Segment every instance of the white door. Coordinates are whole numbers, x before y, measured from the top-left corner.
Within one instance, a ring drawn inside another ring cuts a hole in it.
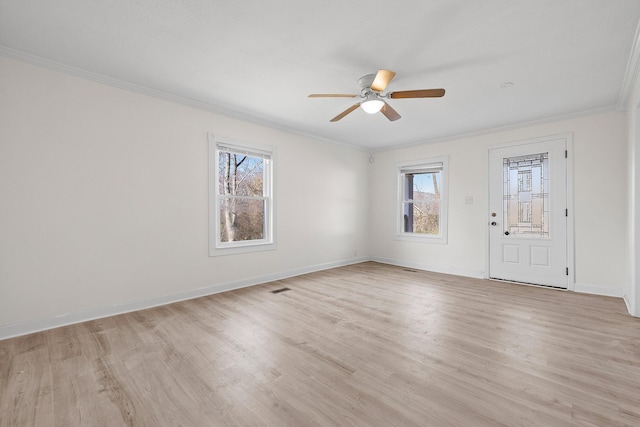
[[[490,237],[489,252],[489,278],[566,288],[568,281],[567,244],[567,178],[566,139],[557,139],[493,149],[489,150],[489,233]]]

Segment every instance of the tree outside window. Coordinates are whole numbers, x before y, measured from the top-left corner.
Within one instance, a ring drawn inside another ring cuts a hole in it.
[[[436,235],[439,234],[440,202],[440,183],[441,177],[440,170],[426,173],[408,173],[404,175],[405,182],[404,189],[406,193],[403,203],[403,216],[404,232]]]
[[[396,239],[403,240],[412,240],[439,243],[446,243],[447,239],[447,179],[448,157],[401,163],[398,167],[398,221]]]
[[[264,189],[264,167],[265,159],[244,154],[240,154],[228,151],[219,151],[219,180],[220,212],[220,242],[226,242],[260,240],[265,238],[265,212],[267,200]]]
[[[212,183],[215,187],[215,203],[212,207],[211,227],[212,243],[211,253],[216,256],[218,250],[234,249],[230,253],[242,252],[244,248],[273,244],[272,215],[273,206],[272,187],[272,155],[269,151],[217,142],[213,148],[211,160],[216,165],[211,172]]]

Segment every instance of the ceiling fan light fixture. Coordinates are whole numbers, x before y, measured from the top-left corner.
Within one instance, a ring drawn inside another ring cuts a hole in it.
[[[372,93],[367,95],[365,99],[360,105],[365,112],[369,114],[375,114],[381,110],[385,103],[375,94]]]
[[[390,92],[384,93],[389,83],[397,73],[389,70],[381,69],[375,74],[369,74],[358,79],[358,85],[360,89],[360,93],[356,95],[340,93],[318,94],[311,94],[308,98],[335,98],[339,97],[358,98],[357,102],[330,120],[330,122],[337,122],[360,107],[367,113],[372,115],[376,113],[380,112],[391,122],[398,120],[402,117],[384,100],[389,99],[426,98],[436,98],[444,96],[446,89],[430,89],[410,90]]]

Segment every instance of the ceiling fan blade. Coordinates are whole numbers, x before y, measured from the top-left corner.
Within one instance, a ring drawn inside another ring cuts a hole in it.
[[[310,98],[325,98],[342,97],[353,98],[357,96],[359,96],[355,94],[311,94],[307,96]]]
[[[440,97],[444,96],[446,90],[442,89],[426,89],[422,90],[417,90],[399,91],[393,92],[389,94],[390,98],[394,99],[413,98]]]
[[[330,120],[330,122],[336,122],[340,120],[347,115],[357,109],[360,105],[360,103],[358,103],[350,107],[341,113],[337,115],[337,116]]]
[[[388,120],[392,121],[396,121],[402,117],[397,113],[397,111],[393,109],[390,105],[385,102],[383,106],[380,111],[386,116]]]
[[[388,70],[381,69],[377,73],[371,86],[371,90],[378,92],[383,92],[389,83],[394,77],[396,74],[395,72]]]

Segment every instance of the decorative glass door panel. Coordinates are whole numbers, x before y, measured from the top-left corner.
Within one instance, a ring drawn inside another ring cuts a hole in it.
[[[549,158],[549,152],[537,154],[503,158],[503,201],[504,235],[523,238],[549,238],[549,174],[548,170]]]
[[[489,210],[488,214],[489,240],[489,278],[567,288],[568,283],[567,224],[566,210],[567,206],[567,141],[564,137],[551,138],[489,149]]]

